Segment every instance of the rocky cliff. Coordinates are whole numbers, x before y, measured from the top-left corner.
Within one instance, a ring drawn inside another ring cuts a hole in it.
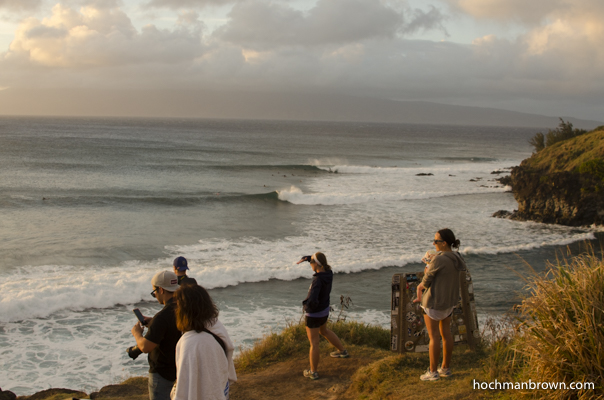
[[[510,182],[513,189],[514,196],[518,203],[518,209],[510,218],[518,220],[526,220],[575,226],[598,224],[604,224],[604,127],[600,127],[593,131],[549,146],[523,161],[521,165],[513,168],[510,177]]]

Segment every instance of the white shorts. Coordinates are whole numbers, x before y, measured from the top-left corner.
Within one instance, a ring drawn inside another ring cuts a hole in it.
[[[450,315],[455,307],[450,307],[449,309],[443,310],[438,310],[426,308],[422,306],[426,314],[431,319],[436,321],[440,321],[445,319],[450,316]]]

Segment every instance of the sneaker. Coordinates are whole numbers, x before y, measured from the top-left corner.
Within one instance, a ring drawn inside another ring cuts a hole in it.
[[[303,375],[308,378],[312,380],[320,379],[319,378],[319,376],[317,372],[314,372],[309,369],[308,370],[304,370]]]
[[[450,368],[445,368],[439,367],[437,370],[438,373],[440,377],[450,377],[452,374]]]
[[[349,354],[346,349],[342,351],[338,351],[332,352],[330,354],[331,357],[336,358],[348,358],[349,356]]]
[[[420,380],[425,381],[434,381],[439,380],[439,373],[437,372],[431,372],[429,368],[424,374],[420,376]]]

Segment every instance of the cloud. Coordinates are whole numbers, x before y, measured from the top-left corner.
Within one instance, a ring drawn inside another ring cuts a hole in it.
[[[193,14],[183,14],[179,26],[172,30],[161,30],[152,25],[144,26],[140,32],[135,29],[127,15],[119,8],[111,4],[98,6],[93,4],[82,7],[79,12],[60,3],[54,6],[50,17],[40,20],[36,18],[27,18],[20,24],[15,33],[15,37],[3,57],[3,62],[47,67],[68,68],[113,67],[125,64],[158,63],[176,63],[186,60],[191,60],[202,53],[201,36],[201,27]]]
[[[34,9],[40,6],[43,0],[0,0],[0,9],[7,9],[13,11],[29,10]]]
[[[531,24],[537,23],[547,16],[553,10],[560,6],[568,0],[533,0],[529,1],[521,0],[444,0],[446,1],[461,11],[476,18],[483,19],[490,19],[504,21],[513,21]]]
[[[234,3],[240,0],[152,0],[145,4],[147,7],[164,8],[178,9],[187,8],[202,8],[207,6],[216,5],[221,5]]]
[[[402,13],[376,0],[319,0],[313,8],[308,11],[300,11],[282,3],[262,1],[249,1],[236,4],[229,15],[230,21],[215,32],[215,36],[221,40],[240,45],[246,49],[263,50],[285,46],[313,46],[334,44],[343,45],[370,39],[392,39],[399,33],[409,33],[424,29],[442,29],[443,15],[434,7],[427,12],[419,10],[410,10],[408,19]]]

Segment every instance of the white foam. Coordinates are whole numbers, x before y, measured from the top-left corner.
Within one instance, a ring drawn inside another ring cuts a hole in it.
[[[493,179],[491,172],[508,164],[508,162],[488,163],[461,163],[420,167],[380,167],[345,165],[335,165],[331,167],[318,166],[322,169],[338,173],[313,182],[308,186],[309,191],[305,193],[300,188],[293,186],[278,191],[278,199],[298,205],[345,205],[367,203],[375,203],[425,199],[468,194],[491,193],[504,192],[508,190]]]

